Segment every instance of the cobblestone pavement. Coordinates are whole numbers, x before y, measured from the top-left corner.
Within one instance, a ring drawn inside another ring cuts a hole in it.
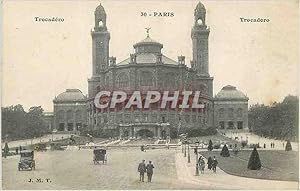
[[[176,171],[175,159],[176,149],[164,150],[156,149],[145,152],[141,152],[138,147],[129,149],[111,149],[107,151],[108,160],[107,164],[94,165],[92,160],[93,156],[92,150],[60,151],[35,152],[36,167],[36,171],[18,171],[17,167],[19,156],[14,156],[3,159],[3,189],[8,189],[12,190],[19,189],[27,190],[32,189],[39,189],[43,190],[48,189],[120,189],[137,189],[141,190],[150,189],[206,189],[210,187],[202,187],[192,182],[187,182],[178,179],[178,172],[181,177],[181,172]],[[137,170],[137,164],[143,159],[153,161],[155,167],[152,183],[143,182],[139,182],[139,176]],[[40,178],[45,181],[42,183],[28,183],[30,178],[34,180]],[[51,180],[48,184],[46,181],[47,178]]]

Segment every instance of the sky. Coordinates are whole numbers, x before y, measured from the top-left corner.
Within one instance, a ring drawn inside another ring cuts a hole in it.
[[[101,1],[24,1],[6,0],[3,4],[3,51],[2,74],[2,106],[22,104],[27,111],[32,106],[41,105],[45,111],[53,111],[53,98],[68,88],[77,88],[87,95],[87,79],[91,77],[92,69],[92,41],[90,33],[94,26],[94,11]],[[229,84],[235,86],[249,97],[249,105],[258,103],[270,104],[275,101],[280,101],[289,94],[298,96],[298,1],[270,0],[266,1],[201,1],[207,9],[206,22],[210,29],[209,44],[209,74],[214,77],[214,94],[221,90],[221,88]],[[151,27],[150,37],[164,45],[163,54],[175,60],[180,55],[186,56],[186,62],[189,66],[192,54],[191,30],[194,22],[194,9],[199,1],[128,1],[114,0],[101,2],[107,14],[107,26],[111,35],[110,46],[110,56],[117,56],[117,63],[127,58],[133,51],[133,44],[144,39],[146,35],[145,27]],[[174,12],[174,17],[142,17],[140,12]],[[242,18],[265,18],[271,20],[266,23],[244,23],[239,20]],[[36,22],[34,17],[49,18],[55,17],[63,18],[65,22]]]

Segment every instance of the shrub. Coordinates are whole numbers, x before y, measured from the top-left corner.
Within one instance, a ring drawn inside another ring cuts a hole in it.
[[[224,157],[229,157],[230,155],[228,148],[226,145],[226,143],[223,147],[221,152],[220,155]]]
[[[292,149],[292,147],[290,141],[288,140],[286,144],[285,151],[291,151]]]
[[[206,129],[202,129],[198,127],[192,127],[194,128],[190,128],[183,130],[183,133],[187,133],[189,137],[195,137],[204,136],[213,135],[217,133],[216,129],[212,127],[210,127]]]
[[[257,170],[261,169],[261,163],[259,155],[255,146],[254,148],[249,159],[248,165],[248,169],[253,170]]]
[[[209,140],[209,144],[207,149],[210,151],[214,150],[213,149],[213,144],[211,140]]]

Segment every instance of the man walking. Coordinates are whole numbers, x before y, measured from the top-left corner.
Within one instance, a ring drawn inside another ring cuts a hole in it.
[[[148,182],[151,182],[152,180],[153,171],[154,165],[153,167],[152,161],[149,161],[149,165],[148,163],[146,167],[147,172]]]
[[[214,157],[216,156],[213,156],[212,167],[214,173],[216,173],[216,168],[218,164],[218,162],[216,158]]]
[[[139,174],[140,172],[140,181],[144,182],[144,174],[146,171],[145,159],[144,161],[143,159],[141,163],[139,163],[138,170]]]

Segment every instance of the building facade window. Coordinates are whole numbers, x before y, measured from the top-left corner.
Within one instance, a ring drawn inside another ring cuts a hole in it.
[[[140,85],[143,86],[153,86],[153,76],[151,72],[141,72],[140,81]]]
[[[234,129],[234,125],[233,121],[229,121],[228,124],[228,128],[226,129]]]
[[[68,110],[67,113],[67,119],[68,121],[73,119],[73,111],[72,110]]]
[[[156,113],[152,113],[151,116],[151,120],[152,122],[156,122],[157,120],[157,114]]]
[[[224,121],[220,121],[219,124],[219,128],[221,129],[225,129],[225,122]]]
[[[237,111],[237,117],[243,117],[243,109],[241,108],[240,107]]]
[[[237,124],[237,128],[239,129],[243,129],[243,121],[238,121]]]
[[[124,117],[125,121],[124,119],[125,122],[130,123],[131,121],[131,115],[129,114],[125,114]]]
[[[167,73],[165,76],[164,84],[164,88],[169,89],[174,89],[176,85],[175,86],[176,80],[174,78],[175,74],[171,73]]]
[[[224,108],[220,108],[219,111],[219,118],[223,118],[224,116]]]
[[[129,79],[126,73],[122,72],[124,73],[119,74],[118,79],[118,87],[121,88],[128,87],[129,85]]]
[[[65,117],[64,115],[64,111],[62,110],[60,110],[60,112],[59,110],[57,114],[58,118],[59,121],[63,121]]]
[[[233,108],[229,108],[228,111],[228,116],[229,118],[233,118],[234,116],[234,109]]]

